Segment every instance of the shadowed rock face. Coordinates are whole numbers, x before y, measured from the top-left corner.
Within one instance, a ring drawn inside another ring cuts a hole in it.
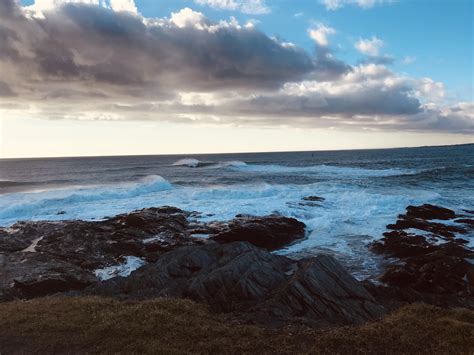
[[[336,260],[329,256],[324,255],[299,261],[294,261],[283,256],[275,255],[245,242],[236,242],[222,245],[211,242],[205,245],[185,247],[167,253],[160,257],[156,263],[150,264],[136,271],[127,278],[118,277],[95,285],[84,291],[89,294],[120,297],[127,299],[143,299],[157,297],[167,297],[190,298],[199,302],[206,302],[214,311],[227,312],[239,312],[249,319],[272,323],[297,319],[320,325],[361,323],[384,314],[384,310],[373,298],[358,281],[348,274]]]
[[[204,244],[207,240],[191,236],[200,229],[208,234],[216,235],[222,244],[236,239],[249,240],[255,244],[272,249],[290,243],[304,234],[304,224],[294,219],[280,216],[255,217],[251,216],[237,216],[233,221],[202,223],[188,220],[197,213],[189,213],[173,207],[149,208],[95,222],[87,221],[61,221],[19,222],[9,228],[0,228],[0,299],[29,298],[72,290],[78,290],[101,281],[95,275],[103,275],[116,267],[124,264],[129,256],[142,259],[133,267],[138,267],[145,261],[152,263],[158,260],[164,253],[186,246]],[[254,253],[253,258],[246,261],[250,265],[255,265],[256,272],[253,277],[259,277],[263,281],[267,275],[264,268],[258,269],[265,260],[257,260],[265,254]],[[228,271],[241,275],[241,269],[229,267]],[[250,254],[241,255],[242,260],[246,259]],[[237,248],[233,253],[239,254],[241,249]],[[117,274],[112,270],[111,278]],[[233,236],[227,241],[225,236]]]
[[[270,250],[278,249],[295,241],[304,237],[305,229],[305,224],[293,218],[272,215],[263,217],[245,216],[239,215],[225,226],[223,230],[212,236],[211,239],[220,243],[227,243],[237,241],[247,241],[256,246]]]
[[[50,258],[48,255],[37,253],[12,253],[7,255],[0,253],[0,300],[9,300],[17,298],[30,298],[37,297],[59,292],[82,289],[99,280],[91,273],[86,271],[75,265]]]
[[[146,209],[118,216],[99,222],[78,221],[42,222],[19,222],[9,228],[0,228],[0,299],[29,298],[71,290],[81,289],[99,281],[93,272],[97,269],[122,263],[125,256],[134,256],[153,261],[163,252],[182,246],[203,242],[189,236],[187,229],[188,224],[187,213],[175,208],[164,207]]]
[[[474,294],[474,251],[466,245],[467,241],[459,237],[469,232],[472,227],[473,217],[465,214],[457,215],[453,210],[431,205],[424,205],[420,206],[408,206],[406,215],[400,215],[396,223],[387,226],[391,231],[384,233],[384,238],[370,245],[373,251],[399,260],[399,262],[388,266],[379,280],[390,286],[405,290],[405,293],[410,290],[418,293],[418,300],[432,301],[437,299],[449,303],[449,296],[460,297],[471,299]],[[448,224],[432,221],[433,219],[448,221]]]

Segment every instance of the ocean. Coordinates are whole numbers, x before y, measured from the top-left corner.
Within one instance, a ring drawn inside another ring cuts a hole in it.
[[[0,226],[9,226],[20,220],[48,220],[79,219],[94,220],[147,207],[169,205],[201,213],[199,218],[206,221],[231,219],[237,214],[264,215],[274,213],[294,217],[307,224],[308,238],[277,252],[295,257],[303,257],[323,252],[335,255],[358,279],[374,275],[382,260],[368,251],[367,246],[370,241],[381,238],[387,224],[395,222],[398,214],[403,213],[407,205],[428,203],[437,204],[460,211],[464,209],[474,210],[474,144],[454,146],[369,150],[199,155],[98,157],[23,159],[0,159]],[[317,196],[326,199],[316,204],[302,203],[302,197]],[[474,235],[462,236],[471,241],[470,245],[474,247]]]

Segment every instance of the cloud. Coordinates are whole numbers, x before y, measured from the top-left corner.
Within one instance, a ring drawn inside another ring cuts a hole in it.
[[[324,5],[326,9],[332,11],[337,10],[345,6],[350,5],[354,5],[364,9],[368,9],[373,7],[378,4],[390,3],[395,0],[320,0],[320,3]]]
[[[110,2],[110,7],[115,11],[127,11],[133,13],[138,13],[138,10],[134,2],[134,0],[109,0]],[[104,2],[105,4],[105,0],[103,0]]]
[[[50,10],[44,10],[40,16],[26,14],[17,19],[5,18],[0,38],[4,37],[1,43],[6,49],[2,54],[14,57],[21,46],[24,55],[15,63],[5,61],[0,63],[0,68],[15,67],[25,87],[34,79],[43,83],[50,81],[55,85],[61,80],[69,80],[74,85],[97,85],[99,89],[122,92],[127,90],[133,95],[138,94],[191,89],[196,90],[217,90],[228,87],[238,90],[261,88],[274,89],[289,81],[300,80],[302,76],[317,69],[314,59],[303,50],[295,46],[289,46],[260,32],[253,24],[240,25],[235,19],[213,23],[202,14],[187,8],[172,14],[169,19],[149,19],[126,12],[115,12],[103,7],[67,3]],[[108,85],[123,86],[119,89]]]
[[[322,47],[327,47],[329,44],[328,36],[332,35],[336,33],[335,29],[329,27],[322,24],[318,24],[316,28],[309,29],[308,31],[309,35],[316,43],[318,45]]]
[[[404,56],[406,57],[402,58],[402,64],[403,64],[407,65],[412,63],[416,61],[416,57],[410,56]]]
[[[0,116],[13,117],[25,116],[50,119],[166,121],[181,123],[305,127],[334,127],[358,129],[473,132],[473,108],[470,104],[445,105],[444,85],[429,78],[417,79],[395,73],[381,63],[367,62],[352,66],[339,59],[331,49],[329,38],[336,30],[320,24],[308,32],[315,42],[315,54],[311,54],[294,44],[268,36],[251,23],[240,23],[234,18],[215,22],[188,7],[162,18],[146,18],[132,8],[125,9],[110,1],[95,3],[63,3],[45,9],[45,2],[36,3],[33,7],[21,8],[14,0],[2,0],[0,4]],[[380,54],[380,49],[366,49],[367,54]],[[124,1],[123,6],[133,5],[132,1]]]
[[[10,87],[7,83],[0,81],[0,97],[9,97],[16,96],[16,94]]]
[[[34,4],[25,8],[34,12],[38,15],[42,15],[42,11],[50,11],[60,6],[70,4],[79,4],[91,6],[100,6],[104,8],[108,8],[114,11],[124,11],[134,13],[138,13],[134,0],[35,0]]]
[[[380,39],[374,36],[372,38],[368,39],[358,39],[360,40],[355,43],[355,48],[361,53],[370,56],[374,57],[379,56],[380,52],[380,51],[384,45],[384,42]]]
[[[212,7],[218,9],[235,11],[239,11],[248,14],[258,15],[261,14],[267,14],[271,12],[270,8],[266,5],[265,0],[194,0],[195,3],[202,6],[207,6]]]

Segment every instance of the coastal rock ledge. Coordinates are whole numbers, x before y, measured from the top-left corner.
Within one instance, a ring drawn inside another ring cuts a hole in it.
[[[228,222],[200,222],[198,213],[185,211],[172,207],[144,209],[98,221],[58,221],[20,222],[8,228],[0,228],[0,300],[25,299],[57,294],[76,295],[101,295],[124,299],[149,299],[159,297],[185,298],[208,304],[213,311],[226,313],[241,320],[276,325],[294,321],[317,325],[358,324],[381,316],[385,310],[362,285],[349,274],[334,258],[324,255],[297,261],[269,252],[292,243],[305,236],[305,225],[295,219],[274,215],[260,217],[240,215]]]
[[[359,324],[384,314],[384,310],[357,280],[345,271],[343,267],[331,256],[322,255],[307,259],[295,261],[283,256],[275,255],[245,242],[237,242],[221,245],[210,241],[207,245],[184,247],[165,254],[155,263],[146,265],[127,278],[119,277],[97,284],[84,291],[88,294],[116,297],[127,299],[146,299],[158,297],[189,298],[199,302],[207,303],[213,311],[238,313],[240,318],[260,322],[275,324],[296,320],[319,325],[342,324]]]
[[[429,204],[418,206],[407,206],[405,214],[399,215],[396,223],[387,225],[387,231],[382,239],[371,244],[371,250],[387,257],[390,261],[379,279],[386,285],[382,287],[370,287],[377,299],[391,298],[391,303],[410,302],[425,302],[441,306],[460,306],[474,309],[474,252],[465,237],[474,234],[474,213],[465,210],[459,213],[449,209]]]

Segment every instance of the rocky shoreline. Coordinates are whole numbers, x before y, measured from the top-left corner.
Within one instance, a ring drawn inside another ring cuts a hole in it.
[[[0,301],[62,295],[97,295],[129,300],[153,299],[159,297],[190,299],[208,305],[212,311],[226,314],[245,322],[276,326],[292,323],[302,323],[316,326],[358,324],[379,318],[391,310],[410,303],[423,302],[444,307],[463,307],[474,309],[474,252],[462,236],[472,232],[474,225],[474,211],[453,211],[437,205],[407,206],[407,211],[393,224],[388,225],[383,237],[369,245],[370,250],[386,258],[387,264],[377,282],[355,280],[332,256],[322,255],[296,260],[270,252],[305,238],[305,225],[295,219],[274,215],[260,217],[239,215],[229,222],[199,223],[196,212],[188,212],[172,207],[149,208],[109,218],[102,221],[19,222],[8,228],[0,228]]]

